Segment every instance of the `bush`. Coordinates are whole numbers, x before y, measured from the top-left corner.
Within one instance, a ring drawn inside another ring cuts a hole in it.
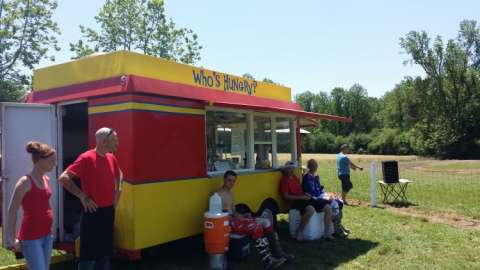
[[[351,150],[356,153],[359,154],[367,154],[368,152],[368,146],[372,140],[372,139],[371,135],[364,133],[356,133],[358,134],[353,134],[347,137],[347,140]]]
[[[353,153],[360,154],[393,154],[405,155],[417,153],[412,145],[418,142],[418,138],[415,138],[415,132],[413,131],[402,132],[397,129],[386,128],[384,129],[376,129],[369,133],[357,133],[346,136],[339,136],[335,137],[333,134],[317,129],[303,138],[302,145],[302,151],[306,153],[336,153],[340,151],[340,146],[345,143],[349,145]]]
[[[396,154],[403,155],[407,155],[414,154],[411,141],[412,136],[413,136],[411,132],[404,132],[397,135],[394,139],[394,145],[396,150]]]
[[[316,129],[311,133],[307,135],[302,143],[302,148],[303,152],[310,153],[334,153],[336,150],[335,140],[335,136],[329,132],[321,131],[320,129]]]
[[[386,128],[388,129],[375,130],[372,134],[373,137],[372,140],[368,146],[368,152],[372,154],[396,154],[395,144],[394,143],[395,137],[398,132],[394,129],[390,129]]]

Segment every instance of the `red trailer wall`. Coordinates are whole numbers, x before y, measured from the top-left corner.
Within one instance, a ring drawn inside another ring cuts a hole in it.
[[[109,112],[95,113],[89,112],[89,142],[93,148],[95,140],[94,135],[95,131],[104,126],[112,128],[117,131],[119,138],[119,148],[116,154],[127,181],[134,183],[165,181],[186,178],[204,177],[206,173],[205,117],[204,115],[139,109],[113,109],[109,108]],[[106,108],[112,105],[120,105],[130,101],[143,104],[171,106],[177,108],[190,108],[203,110],[203,103],[193,101],[126,94],[126,95],[99,98],[89,101],[89,108]]]

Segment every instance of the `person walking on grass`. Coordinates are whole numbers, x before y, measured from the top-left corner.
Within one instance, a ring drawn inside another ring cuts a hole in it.
[[[96,147],[81,154],[74,163],[67,168],[65,172],[60,176],[59,180],[65,189],[80,199],[84,209],[81,219],[80,230],[80,260],[78,266],[78,270],[106,270],[110,269],[110,257],[113,252],[113,232],[115,208],[118,202],[121,191],[121,185],[122,173],[119,167],[117,159],[112,153],[116,152],[118,145],[118,140],[117,133],[111,128],[104,127],[98,130],[95,135],[96,141]],[[81,189],[77,187],[73,181],[81,180]]]
[[[350,167],[354,170],[358,169],[363,170],[363,168],[356,165],[346,156],[351,153],[348,144],[342,144],[340,153],[338,153],[336,159],[337,165],[337,169],[338,177],[342,184],[342,193],[341,197],[345,205],[349,205],[346,198],[348,193],[353,187],[350,177]]]
[[[52,194],[48,177],[46,174],[54,169],[56,162],[56,151],[49,145],[33,141],[26,144],[26,151],[31,154],[33,165],[32,171],[19,179],[15,187],[13,195],[8,211],[8,220],[6,240],[6,247],[16,252],[22,252],[27,264],[29,270],[48,270],[50,263],[53,237],[52,235],[53,213],[49,201]],[[20,205],[23,211],[21,226],[17,236],[15,237],[17,216]]]

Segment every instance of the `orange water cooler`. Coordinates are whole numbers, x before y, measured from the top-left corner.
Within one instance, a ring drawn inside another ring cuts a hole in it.
[[[207,211],[204,215],[204,240],[206,253],[209,254],[209,264],[211,269],[227,269],[227,264],[226,255],[225,255],[228,250],[229,244],[229,236],[230,230],[229,221],[230,217],[229,217],[228,213],[218,213],[214,214]]]

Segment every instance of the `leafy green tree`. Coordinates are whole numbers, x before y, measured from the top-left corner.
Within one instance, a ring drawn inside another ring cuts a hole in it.
[[[52,19],[53,12],[57,6],[57,2],[50,0],[0,0],[0,81],[2,92],[0,95],[1,101],[16,101],[24,94],[23,90],[29,82],[29,71],[43,59],[49,59],[54,60],[54,57],[47,52],[51,49],[59,50],[57,43],[57,36],[60,32],[58,26]]]
[[[22,86],[12,80],[0,80],[0,102],[16,102],[21,100],[25,93]]]
[[[469,65],[474,68],[478,70],[480,67],[480,31],[478,27],[477,29],[476,21],[472,20],[465,20],[460,23],[460,28],[459,33],[457,38],[460,45],[464,50],[467,56],[469,61]]]
[[[250,80],[255,80],[254,76],[249,73],[246,73],[242,75],[243,78],[252,79]]]
[[[200,51],[202,47],[198,42],[198,37],[191,29],[183,28],[178,28],[173,21],[165,16],[164,3],[160,0],[107,0],[95,18],[100,27],[99,33],[93,29],[80,25],[80,29],[85,41],[81,39],[75,43],[70,43],[70,50],[76,54],[73,58],[77,58],[101,51],[106,52],[120,50],[137,51],[150,55],[190,64],[197,62],[200,58]]]
[[[380,117],[382,120],[384,127],[391,128],[397,128],[403,131],[411,129],[421,118],[423,104],[420,96],[421,91],[417,91],[417,87],[421,89],[425,87],[424,82],[420,77],[414,78],[408,77],[396,85],[394,89],[386,93],[382,99],[383,105],[381,109]]]
[[[314,104],[315,94],[309,91],[307,91],[300,94],[297,94],[295,97],[296,102],[300,104],[301,106],[305,111],[314,112]]]
[[[346,98],[345,102],[346,114],[352,116],[352,123],[346,126],[349,133],[354,132],[369,132],[373,128],[371,123],[373,112],[373,110],[369,101],[367,90],[359,84],[354,84],[346,93]]]
[[[415,147],[420,154],[433,155],[444,157],[458,157],[456,158],[479,156],[480,145],[475,142],[480,130],[479,126],[480,116],[478,112],[480,108],[480,74],[479,70],[480,48],[480,40],[479,29],[475,21],[461,21],[459,33],[456,40],[450,39],[445,44],[438,35],[432,43],[426,32],[411,31],[400,42],[400,46],[412,57],[408,61],[420,65],[428,75],[420,83],[416,82],[415,91],[415,100],[419,100],[418,121],[414,126],[412,132],[416,138],[414,142]]]
[[[277,84],[277,83],[273,81],[274,80],[268,78],[264,78],[262,81],[267,83],[276,84]]]

